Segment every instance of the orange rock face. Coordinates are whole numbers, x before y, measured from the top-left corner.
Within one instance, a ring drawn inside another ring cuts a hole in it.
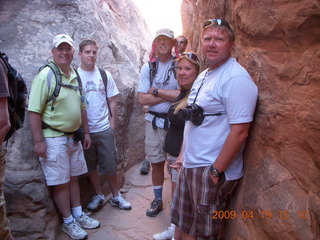
[[[320,239],[320,111],[320,2],[315,0],[295,1],[247,1],[243,0],[223,1],[194,1],[184,0],[182,6],[182,14],[184,33],[189,39],[189,49],[200,53],[200,45],[201,27],[205,19],[212,18],[225,18],[234,28],[236,35],[236,46],[234,55],[238,60],[249,72],[259,88],[259,100],[255,119],[245,153],[245,172],[243,178],[229,209],[237,212],[237,219],[229,220],[226,234],[228,239],[238,240],[249,239],[267,240],[271,239],[310,240]]]

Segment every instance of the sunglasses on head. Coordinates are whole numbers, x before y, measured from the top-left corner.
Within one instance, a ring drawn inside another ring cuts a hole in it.
[[[184,52],[180,55],[183,57],[186,57],[196,62],[200,65],[200,60],[199,58],[195,53],[191,52]]]
[[[228,22],[222,19],[210,19],[206,21],[205,22],[203,26],[203,28],[204,28],[210,25],[215,23],[220,26],[224,26],[228,28],[231,32],[232,30]]]

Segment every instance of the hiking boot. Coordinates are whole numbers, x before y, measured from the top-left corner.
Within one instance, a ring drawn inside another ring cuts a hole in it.
[[[82,213],[82,215],[78,218],[75,219],[76,223],[81,227],[87,229],[94,229],[100,227],[100,225],[99,221],[96,220],[88,216],[84,213]]]
[[[94,195],[89,203],[88,202],[87,208],[88,210],[93,211],[97,210],[99,208],[103,205],[104,200],[101,196],[97,195],[95,195],[95,197]]]
[[[127,210],[131,210],[131,205],[128,201],[124,200],[120,193],[117,194],[120,194],[116,197],[112,197],[110,201],[110,204],[116,207],[119,207],[120,209]]]
[[[173,224],[171,224],[167,229],[160,233],[156,234],[153,235],[153,239],[156,240],[166,240],[170,239],[170,240],[174,237],[175,225]]]
[[[63,223],[61,227],[62,231],[65,233],[72,239],[80,240],[88,238],[87,237],[87,233],[74,221],[70,223],[69,224]]]
[[[161,199],[154,199],[151,204],[150,208],[147,210],[146,215],[150,217],[154,217],[157,216],[157,215],[162,209],[163,204]]]
[[[148,161],[145,160],[145,162],[144,160],[140,169],[140,173],[141,175],[145,175],[149,173],[150,169],[150,165]]]

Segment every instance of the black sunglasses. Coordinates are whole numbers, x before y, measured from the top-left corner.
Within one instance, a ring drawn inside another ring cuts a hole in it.
[[[200,67],[200,60],[199,58],[195,53],[191,52],[184,52],[180,55],[183,57],[186,57],[198,63]]]
[[[210,19],[206,21],[205,22],[203,26],[203,28],[204,28],[210,25],[215,23],[220,26],[224,26],[228,28],[231,32],[233,32],[228,22],[222,19]]]

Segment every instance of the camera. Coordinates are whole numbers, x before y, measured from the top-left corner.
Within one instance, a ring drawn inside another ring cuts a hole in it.
[[[204,119],[203,110],[201,107],[196,104],[190,104],[192,105],[188,105],[186,108],[179,110],[178,115],[179,118],[186,121],[188,120],[192,122],[193,124],[198,126],[201,125]]]

